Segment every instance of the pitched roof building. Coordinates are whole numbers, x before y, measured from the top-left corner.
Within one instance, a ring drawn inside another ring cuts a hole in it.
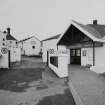
[[[96,19],[95,21],[94,19],[93,24],[89,24],[85,25],[80,23],[73,20],[72,21],[70,25],[66,31],[65,31],[63,35],[61,35],[59,39],[57,44],[60,45],[65,45],[68,50],[69,48],[70,52],[70,64],[78,64],[82,66],[91,65],[92,70],[94,70],[96,72],[100,73],[105,72],[104,69],[105,69],[105,65],[104,61],[105,57],[105,25],[99,24],[98,23]]]

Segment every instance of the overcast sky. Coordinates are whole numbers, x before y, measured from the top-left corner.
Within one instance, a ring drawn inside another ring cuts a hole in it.
[[[8,27],[11,27],[12,35],[16,37],[18,40],[34,35],[40,39],[40,40],[64,32],[64,31],[68,26],[70,24],[70,20],[73,19],[84,24],[91,23],[93,19],[98,19],[98,23],[100,23],[105,24],[105,0],[0,0],[0,30],[3,31]]]

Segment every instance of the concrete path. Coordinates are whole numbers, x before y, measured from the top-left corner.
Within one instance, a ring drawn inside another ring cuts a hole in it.
[[[91,71],[87,68],[82,67],[78,66],[73,65],[75,66],[70,65],[69,68],[69,85],[72,90],[74,96],[77,102],[77,105],[105,105],[105,78],[101,75],[95,73]]]

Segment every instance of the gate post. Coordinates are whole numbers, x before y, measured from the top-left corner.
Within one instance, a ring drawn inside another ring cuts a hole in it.
[[[11,53],[10,55],[10,49],[8,52],[8,61],[9,69],[11,66],[10,57]]]
[[[49,51],[47,51],[47,66],[49,66]]]

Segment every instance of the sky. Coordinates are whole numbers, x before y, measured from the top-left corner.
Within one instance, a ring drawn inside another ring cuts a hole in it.
[[[64,32],[70,24],[71,20],[75,20],[81,23],[85,24],[92,23],[93,19],[97,19],[99,24],[105,24],[105,0],[0,0],[0,31],[2,31],[6,30],[7,26],[11,28],[11,34],[19,40],[32,36],[35,36],[41,40],[47,38]]]

